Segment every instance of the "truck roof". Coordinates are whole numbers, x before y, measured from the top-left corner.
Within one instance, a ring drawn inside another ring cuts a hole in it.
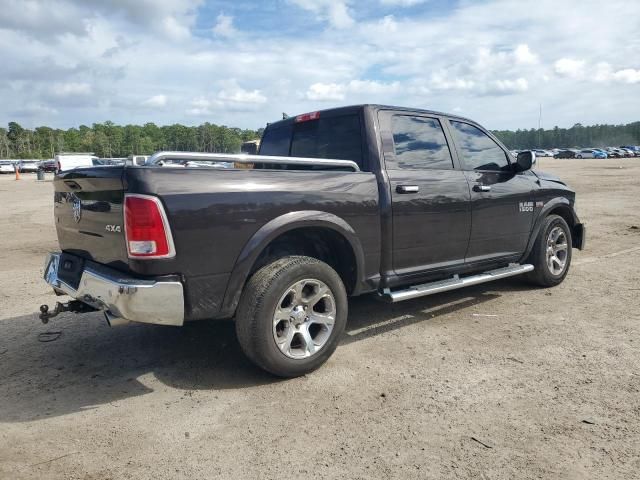
[[[450,117],[472,123],[477,124],[475,121],[458,115],[432,110],[426,109],[405,107],[379,104],[357,104],[347,106],[331,108],[309,112],[312,113],[319,113],[321,117],[327,114],[336,115],[357,112],[369,108],[376,110],[395,110],[408,112],[419,113]],[[306,113],[295,115],[282,120],[268,123],[268,126],[278,125],[282,125],[295,122],[297,117],[301,115],[306,115]]]

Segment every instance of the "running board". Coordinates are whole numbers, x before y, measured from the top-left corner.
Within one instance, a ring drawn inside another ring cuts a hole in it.
[[[534,266],[530,264],[511,264],[507,267],[493,270],[479,274],[461,278],[457,275],[450,279],[418,285],[412,286],[406,289],[393,291],[387,288],[379,295],[386,301],[393,303],[448,291],[501,279],[529,272],[534,270]]]

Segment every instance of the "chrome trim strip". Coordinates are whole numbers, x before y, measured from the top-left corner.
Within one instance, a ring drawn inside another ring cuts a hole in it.
[[[297,157],[271,156],[258,155],[206,153],[170,151],[164,151],[155,153],[146,160],[145,165],[153,165],[164,159],[227,162],[233,162],[249,164],[259,163],[264,164],[305,165],[314,165],[332,167],[346,167],[350,168],[355,172],[359,172],[360,170],[356,162],[349,160],[309,158]]]
[[[98,309],[106,311],[113,316],[136,322],[164,325],[182,326],[184,322],[184,295],[182,283],[176,281],[165,281],[143,280],[127,276],[105,267],[99,271],[87,265],[82,273],[78,288],[75,289],[60,279],[58,273],[61,253],[49,253],[47,259],[43,277],[47,283],[57,290]]]

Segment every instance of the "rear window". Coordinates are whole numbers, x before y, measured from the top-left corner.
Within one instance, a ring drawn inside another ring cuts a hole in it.
[[[360,118],[358,114],[349,114],[351,115],[332,116],[304,122],[267,127],[260,146],[260,155],[288,156],[314,158],[352,160],[362,167],[362,138]],[[277,168],[287,168],[278,164]]]

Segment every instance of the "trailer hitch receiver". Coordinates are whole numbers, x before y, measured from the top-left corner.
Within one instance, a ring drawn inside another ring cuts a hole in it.
[[[98,309],[96,309],[78,300],[74,300],[66,303],[57,302],[52,312],[49,310],[49,306],[45,304],[40,306],[40,312],[39,317],[43,324],[47,324],[50,319],[64,312],[83,313],[95,311]]]

